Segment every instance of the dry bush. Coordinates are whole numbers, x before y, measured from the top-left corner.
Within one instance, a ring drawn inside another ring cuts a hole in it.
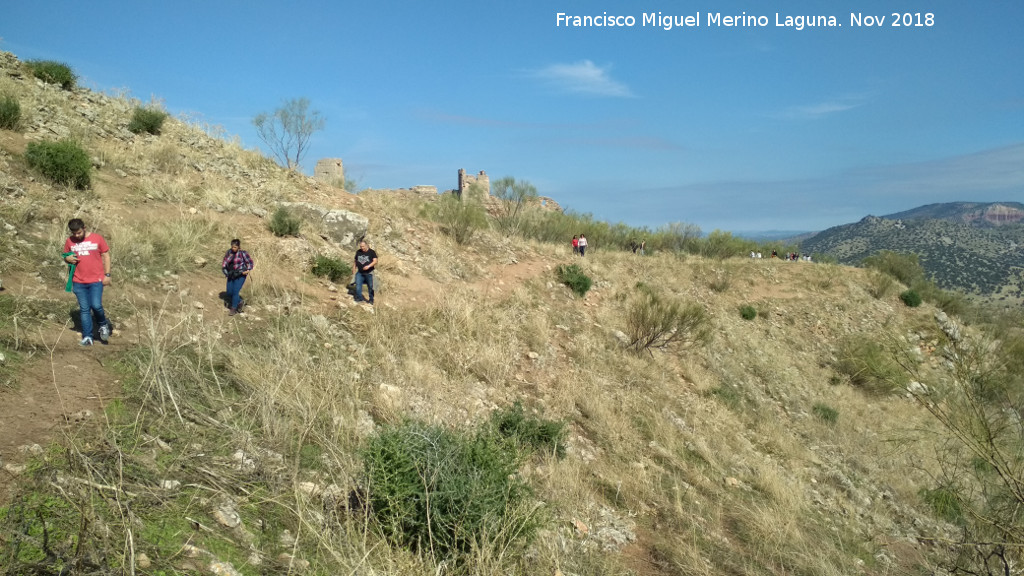
[[[148,200],[178,204],[182,208],[193,207],[198,203],[201,194],[187,178],[181,177],[170,178],[164,177],[151,178],[147,177],[140,179],[137,194]]]
[[[637,352],[648,351],[652,348],[665,348],[674,344],[691,344],[707,342],[711,336],[711,323],[706,311],[701,305],[694,303],[684,303],[673,298],[661,295],[645,284],[639,283],[637,287],[638,297],[629,309],[626,332],[630,339],[630,347]]]
[[[897,286],[896,279],[891,275],[881,271],[872,269],[868,273],[868,280],[867,289],[870,295],[877,299],[884,299],[888,297]]]
[[[163,173],[171,175],[179,175],[186,169],[185,159],[178,147],[172,144],[165,144],[152,151],[149,155],[155,168]]]
[[[909,380],[906,372],[897,360],[898,351],[893,349],[892,343],[888,340],[870,336],[862,335],[850,337],[841,342],[837,351],[835,367],[837,371],[849,377],[852,384],[871,393],[886,394],[905,388]]]

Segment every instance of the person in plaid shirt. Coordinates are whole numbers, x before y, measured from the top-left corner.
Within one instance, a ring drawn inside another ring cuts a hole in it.
[[[222,271],[227,279],[226,292],[230,300],[229,315],[233,316],[239,312],[244,301],[240,296],[240,292],[248,275],[254,268],[254,263],[250,255],[240,248],[240,239],[232,239],[229,251],[225,255],[222,262]]]

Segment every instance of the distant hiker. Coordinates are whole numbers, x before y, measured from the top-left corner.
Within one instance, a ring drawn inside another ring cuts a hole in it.
[[[355,277],[355,302],[364,302],[363,293],[363,284],[366,284],[368,291],[368,303],[373,306],[375,289],[373,273],[375,266],[378,261],[377,253],[372,249],[370,249],[365,241],[360,241],[358,250],[355,255],[355,264],[356,268]]]
[[[642,239],[639,248],[639,253],[641,256],[645,255],[646,241],[645,239]]]
[[[77,217],[67,222],[70,235],[63,246],[64,262],[75,265],[72,277],[72,289],[79,303],[82,334],[81,346],[89,346],[93,344],[93,316],[99,326],[99,336],[102,342],[106,343],[111,333],[110,323],[105,314],[102,303],[103,288],[111,284],[111,264],[108,244],[102,236],[87,232],[84,222]]]
[[[235,315],[241,311],[244,301],[240,296],[240,292],[248,275],[254,268],[254,261],[247,252],[241,249],[239,239],[232,239],[230,245],[230,249],[226,253],[222,261],[222,272],[226,278],[226,293],[229,300],[229,316]]]
[[[638,249],[639,249],[639,244],[634,240],[636,239],[632,239],[630,242],[630,247],[633,253],[636,254]]]
[[[771,254],[771,258],[776,258],[777,256],[777,251],[773,249]]]
[[[581,257],[585,256],[585,251],[588,244],[585,235],[580,234],[578,243],[579,253]]]
[[[574,235],[572,241],[572,246],[574,256],[579,254],[579,240],[578,235]]]

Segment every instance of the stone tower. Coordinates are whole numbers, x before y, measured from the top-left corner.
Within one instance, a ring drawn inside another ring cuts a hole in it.
[[[464,193],[468,193],[472,184],[477,184],[480,191],[481,198],[476,199],[481,200],[490,195],[490,187],[488,175],[482,170],[475,176],[466,174],[465,170],[460,168],[458,172],[458,193],[461,197]]]
[[[334,186],[343,187],[345,180],[342,160],[339,158],[323,158],[318,161],[314,170],[314,179]]]

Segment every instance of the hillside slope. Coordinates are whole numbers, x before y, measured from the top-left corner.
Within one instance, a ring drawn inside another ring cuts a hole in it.
[[[598,246],[579,259],[566,246],[505,238],[487,229],[469,246],[458,246],[424,215],[435,199],[387,190],[355,195],[279,169],[266,159],[180,119],[169,119],[161,136],[138,136],[124,129],[136,101],[82,90],[65,91],[32,79],[15,57],[0,53],[0,91],[16,95],[26,117],[23,130],[0,130],[0,271],[5,289],[0,295],[0,438],[0,482],[0,562],[16,573],[265,574],[615,574],[933,574],[957,528],[933,515],[919,494],[935,487],[943,438],[902,372],[868,387],[839,368],[854,342],[870,341],[905,359],[928,388],[940,389],[949,378],[942,335],[932,307],[906,308],[893,293],[873,296],[866,271],[842,266],[743,258],[715,260],[664,252],[643,257]],[[451,431],[470,430],[514,404],[566,425],[566,454],[538,453],[524,459],[514,475],[528,484],[539,531],[533,540],[507,548],[488,548],[495,534],[477,534],[474,547],[458,558],[435,555],[430,541],[413,550],[387,539],[365,505],[364,448],[378,434],[411,419]],[[276,237],[267,230],[266,217],[285,201],[306,201],[368,217],[368,240],[381,256],[378,306],[355,306],[339,287],[309,273],[311,256],[322,253],[347,261],[354,246],[335,243],[314,221],[305,220],[297,237]],[[65,292],[58,252],[68,218],[77,216],[110,241],[116,279],[104,298],[117,328],[109,346],[81,350],[73,334],[74,302]],[[709,337],[637,352],[624,345],[649,294],[701,311]],[[23,155],[28,141],[74,135],[92,155],[94,185],[86,191],[54,186],[27,168]],[[232,237],[240,237],[258,266],[242,292],[249,304],[244,314],[228,317],[218,297],[224,283],[216,264]],[[576,263],[595,283],[582,297],[560,283],[556,270]],[[745,305],[757,312],[752,320],[740,315]]]
[[[931,278],[942,288],[961,291],[991,300],[1016,305],[1024,301],[1024,223],[1000,220],[1000,225],[979,225],[986,221],[982,215],[1000,213],[991,206],[980,210],[969,206],[934,205],[906,213],[907,219],[869,216],[856,223],[833,227],[801,242],[801,250],[833,255],[843,264],[858,265],[864,258],[881,250],[918,254],[922,265]]]

